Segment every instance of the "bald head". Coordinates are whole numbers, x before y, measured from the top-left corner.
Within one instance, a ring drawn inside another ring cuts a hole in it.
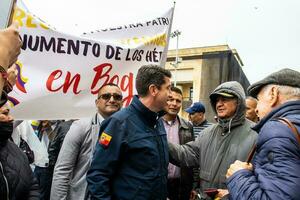
[[[259,120],[256,112],[257,102],[258,101],[254,98],[249,96],[249,97],[246,98],[246,118],[254,122],[257,122]]]

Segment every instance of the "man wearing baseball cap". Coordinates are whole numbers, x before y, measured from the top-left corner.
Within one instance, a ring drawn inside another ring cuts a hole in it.
[[[212,124],[208,122],[205,117],[205,109],[204,105],[200,102],[195,102],[188,108],[184,110],[189,114],[189,119],[193,126],[194,137],[196,138],[196,137],[200,135],[200,132]]]
[[[195,102],[188,108],[184,110],[189,114],[189,121],[192,123],[193,127],[194,139],[195,139],[200,135],[203,130],[211,125],[211,123],[206,120],[205,115],[205,106],[200,102]],[[193,167],[193,186],[192,195],[196,195],[197,193],[196,191],[198,190],[200,186],[199,185],[200,182],[199,177],[199,168],[195,167],[194,169]]]
[[[287,199],[300,199],[300,134],[300,72],[289,69],[283,69],[268,76],[262,80],[252,85],[248,88],[248,94],[258,99],[257,110],[260,121],[253,129],[259,133],[257,143],[255,156],[253,160],[250,164],[244,162],[238,161],[231,165],[226,174],[228,187],[231,199]]]

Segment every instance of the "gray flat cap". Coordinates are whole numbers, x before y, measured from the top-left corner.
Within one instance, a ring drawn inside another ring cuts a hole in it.
[[[259,93],[263,86],[271,84],[280,85],[290,86],[293,87],[300,88],[300,72],[287,68],[286,68],[279,71],[273,73],[268,76],[260,81],[257,82],[253,84],[248,87],[247,91],[249,95],[256,98],[257,94]]]

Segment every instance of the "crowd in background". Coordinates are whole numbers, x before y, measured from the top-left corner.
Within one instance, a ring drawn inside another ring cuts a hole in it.
[[[188,119],[182,118],[179,114],[182,108],[183,94],[179,88],[171,85],[171,72],[157,65],[146,65],[139,68],[135,82],[137,93],[128,107],[123,108],[123,98],[121,90],[118,85],[111,83],[103,85],[99,90],[94,104],[98,111],[90,118],[66,120],[34,120],[14,121],[7,103],[7,94],[12,91],[17,75],[14,65],[20,52],[21,42],[16,25],[11,26],[0,31],[0,180],[0,199],[24,200],[99,199],[135,199],[156,200],[233,199],[241,200],[246,199],[300,199],[300,72],[287,68],[273,73],[262,80],[253,84],[245,91],[239,82],[233,81],[221,83],[207,96],[212,106],[206,107],[200,102],[195,102],[182,112],[188,112]],[[205,116],[206,110],[212,110],[216,116],[214,121],[208,121]]]

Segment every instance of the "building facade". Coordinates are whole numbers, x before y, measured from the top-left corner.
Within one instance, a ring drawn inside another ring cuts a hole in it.
[[[228,45],[220,45],[218,46],[214,46],[194,48],[178,49],[177,56],[178,54],[178,63],[176,66],[176,50],[169,50],[167,60],[165,67],[172,72],[172,80],[173,84],[182,89],[184,99],[182,108],[184,109],[191,105],[193,102],[202,101],[207,108],[206,115],[209,120],[213,122],[214,115],[209,100],[210,93],[220,84],[227,81],[237,81],[246,89],[250,84],[242,69],[243,64],[236,50],[230,49]],[[181,110],[181,115],[186,118],[188,114]]]

